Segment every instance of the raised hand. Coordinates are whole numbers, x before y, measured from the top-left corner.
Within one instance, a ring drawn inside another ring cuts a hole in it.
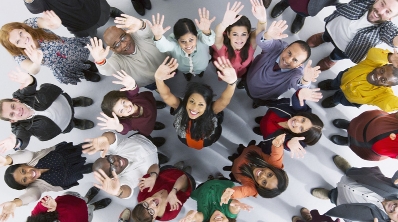
[[[98,123],[99,126],[103,126],[99,129],[104,130],[115,130],[119,132],[121,132],[123,129],[123,125],[121,125],[117,115],[113,112],[112,111],[113,118],[109,117],[105,114],[102,112],[99,113],[103,116],[101,117],[97,117],[98,120],[102,121],[102,123]]]
[[[48,208],[47,212],[52,212],[56,210],[57,204],[55,200],[50,196],[46,196],[42,198],[41,203],[44,207]]]
[[[209,35],[211,32],[210,28],[211,24],[215,19],[217,17],[213,17],[210,21],[209,16],[209,12],[204,6],[203,8],[203,12],[200,8],[198,9],[199,15],[200,20],[195,19],[195,22],[199,30],[200,30],[205,34]]]
[[[237,200],[234,200],[230,205],[239,209],[240,210],[250,211],[253,207],[247,204],[241,202]]]
[[[299,141],[303,140],[306,138],[304,137],[293,137],[292,139],[288,141],[287,145],[291,152],[291,158],[295,157],[299,158],[303,158],[306,152],[304,148],[301,145]]]
[[[287,28],[288,26],[285,20],[280,20],[278,21],[273,21],[267,31],[265,32],[264,37],[266,39],[282,39],[288,37],[288,35],[283,33]]]
[[[129,15],[125,14],[121,14],[122,17],[116,17],[114,21],[117,25],[115,26],[118,28],[125,29],[126,33],[133,33],[137,31],[143,27],[143,24],[142,24],[144,21]]]
[[[135,79],[129,75],[123,70],[119,71],[117,71],[117,74],[111,74],[116,78],[120,80],[121,81],[112,81],[112,83],[117,84],[119,84],[125,86],[124,88],[120,89],[120,91],[126,91],[135,89],[137,87]]]
[[[228,204],[228,203],[231,198],[231,197],[235,191],[236,190],[230,189],[232,188],[227,188],[223,193],[221,197],[220,204],[221,207],[224,204]]]
[[[115,196],[118,195],[120,188],[120,182],[118,176],[115,171],[112,171],[113,178],[110,178],[102,169],[98,169],[100,170],[94,172],[94,175],[95,179],[101,184],[94,184],[94,186],[110,194]]]
[[[309,60],[306,65],[303,71],[303,78],[308,82],[316,82],[318,77],[321,72],[320,70],[320,66],[311,67],[312,61],[313,60]]]
[[[11,81],[19,83],[20,85],[19,89],[22,89],[29,85],[33,82],[33,77],[29,74],[25,72],[24,72],[19,68],[18,67],[16,71],[14,70],[9,73],[8,76]]]
[[[272,142],[272,143],[275,147],[279,147],[284,144],[286,134],[281,134],[275,138]]]
[[[148,191],[149,192],[151,192],[155,184],[157,178],[155,177],[150,176],[146,178],[140,178],[140,181],[138,186],[141,192],[143,192],[144,189],[149,188]]]
[[[104,136],[102,136],[95,138],[91,139],[87,139],[83,140],[86,142],[83,146],[82,144],[83,153],[91,155],[94,154],[99,151],[102,151],[101,157],[104,158],[107,154],[108,150],[110,146],[108,139]]]
[[[170,56],[166,57],[162,64],[159,66],[155,73],[155,79],[162,80],[166,80],[172,78],[176,74],[175,70],[177,69],[178,65],[177,60],[173,58],[172,57],[168,63],[169,57]]]
[[[267,21],[267,17],[266,10],[263,4],[263,1],[261,0],[250,0],[252,7],[252,13],[256,19],[262,23],[265,23]]]
[[[62,23],[61,19],[57,16],[55,12],[51,10],[47,11],[45,11],[44,10],[43,15],[41,18],[43,19],[43,23],[44,27],[42,28],[51,29],[56,29],[60,27]]]
[[[224,27],[229,27],[227,26],[231,25],[237,21],[243,16],[241,15],[237,16],[239,13],[244,7],[244,5],[241,5],[241,2],[234,2],[234,3],[230,9],[230,4],[228,1],[227,8],[227,9],[224,15],[224,17],[222,21],[222,23]]]
[[[303,106],[304,104],[304,100],[307,100],[317,102],[322,98],[322,93],[320,92],[320,88],[311,89],[307,88],[303,88],[299,90],[298,97],[300,101],[300,105]]]
[[[5,202],[1,204],[0,205],[0,209],[2,209],[0,216],[0,221],[6,221],[8,220],[10,216],[14,217],[14,212],[16,208],[17,207],[15,203],[11,201],[7,201],[9,202]]]
[[[237,75],[235,70],[232,66],[229,60],[227,59],[223,56],[217,58],[217,61],[214,61],[214,64],[217,68],[218,69],[222,71],[217,71],[218,75],[218,77],[222,79],[225,82],[229,84],[232,84],[236,82],[237,80]]]
[[[91,44],[92,45],[88,44],[84,47],[87,48],[90,52],[91,55],[94,59],[94,61],[99,62],[103,61],[107,56],[108,55],[110,50],[110,46],[107,46],[104,50],[102,41],[101,39],[97,39],[97,37],[93,37],[95,38],[90,38],[90,42]]]
[[[160,14],[158,13],[157,12],[157,16],[155,20],[155,15],[152,15],[152,20],[153,24],[149,22],[149,25],[155,38],[155,40],[159,40],[163,35],[166,32],[170,29],[170,26],[168,26],[165,28],[163,28],[164,16],[163,14],[160,18]]]
[[[398,68],[398,52],[396,48],[394,48],[394,52],[389,56],[389,60],[393,65],[395,68]]]
[[[16,136],[13,134],[10,135],[10,136],[5,139],[1,141],[0,142],[0,153],[3,153],[14,148],[16,145]]]
[[[199,211],[191,210],[190,210],[187,215],[183,218],[178,221],[181,222],[190,222],[194,221],[195,217],[198,212]]]
[[[181,201],[177,198],[176,193],[177,192],[173,189],[168,195],[168,196],[166,200],[170,205],[170,211],[178,210],[181,204],[182,207],[182,205]]]
[[[32,62],[36,64],[41,65],[43,58],[43,53],[40,49],[34,48],[34,45],[31,45],[24,49],[24,51],[28,57]]]

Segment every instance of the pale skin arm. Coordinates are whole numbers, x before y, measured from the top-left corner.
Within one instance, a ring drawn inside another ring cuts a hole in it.
[[[186,191],[189,182],[187,176],[184,174],[178,178],[175,183],[172,190],[171,190],[169,194],[168,193],[167,201],[170,205],[171,209],[170,209],[171,211],[176,210],[178,210],[182,204],[181,202],[176,195],[178,191],[183,190],[181,191]],[[174,189],[175,188],[177,189]]]
[[[227,106],[230,102],[235,91],[237,78],[235,69],[232,66],[229,60],[224,57],[219,57],[214,63],[214,65],[222,72],[218,71],[218,77],[222,79],[224,82],[228,83],[227,87],[223,92],[220,97],[213,104],[212,108],[214,113],[217,114],[227,107]]]
[[[224,15],[224,17],[221,23],[217,25],[216,29],[215,30],[216,37],[215,38],[215,44],[214,44],[218,50],[223,46],[223,43],[224,39],[223,34],[226,29],[229,25],[231,25],[237,21],[243,16],[241,15],[237,17],[236,17],[243,8],[245,6],[240,4],[242,3],[240,2],[234,2],[234,3],[230,9],[230,4],[228,1],[227,8],[227,9]]]
[[[14,217],[14,212],[16,208],[22,206],[22,200],[21,200],[17,198],[12,201],[5,202],[1,204],[0,205],[1,212],[0,217],[0,221],[7,221],[10,217],[10,216]]]
[[[258,20],[257,25],[255,32],[252,32],[250,36],[250,42],[253,49],[256,49],[257,46],[256,41],[256,36],[261,32],[265,30],[267,26],[267,16],[265,8],[262,0],[250,0],[252,7],[252,12],[253,14],[257,19]]]
[[[155,78],[158,91],[164,102],[169,106],[175,109],[179,106],[180,102],[179,98],[172,94],[169,87],[163,81],[173,77],[174,77],[175,73],[174,69],[175,70],[176,70],[178,66],[177,60],[173,58],[168,62],[169,58],[170,57],[166,57],[166,58],[163,62],[159,67],[155,73]]]
[[[147,172],[147,174],[150,174],[150,177],[145,178],[141,178],[138,186],[141,192],[146,188],[150,188],[148,190],[148,192],[151,192],[156,181],[157,177],[159,174],[160,169],[158,164],[155,164],[151,165]],[[153,172],[155,173],[152,173]]]

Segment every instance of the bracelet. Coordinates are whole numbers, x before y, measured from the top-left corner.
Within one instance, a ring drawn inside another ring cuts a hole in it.
[[[138,30],[143,30],[147,27],[146,26],[145,22],[141,19],[139,19],[142,23],[142,27]]]
[[[119,197],[123,194],[123,190],[121,188],[121,191],[119,195],[116,196]]]
[[[173,187],[173,190],[177,190],[175,191],[178,192],[177,188]]]
[[[267,21],[263,22],[257,21],[260,23],[258,24],[263,24],[267,23]]]
[[[303,78],[305,77],[302,77],[302,80],[305,82],[309,82]]]
[[[238,79],[236,79],[233,83],[229,83],[230,86],[231,84],[231,86],[235,84],[236,82],[237,84]]]
[[[157,177],[158,177],[158,173],[156,172],[150,172],[150,174],[149,172],[150,176],[154,173],[156,176]]]
[[[95,61],[96,64],[101,65],[105,64],[106,60],[107,59],[103,59],[103,60],[99,62]]]

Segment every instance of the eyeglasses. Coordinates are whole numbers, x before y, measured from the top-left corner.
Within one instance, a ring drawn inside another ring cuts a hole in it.
[[[149,215],[152,217],[152,221],[155,214],[155,211],[151,208],[149,208],[149,204],[146,202],[144,201],[140,204],[142,204],[144,208],[148,211]]]
[[[121,43],[121,42],[125,42],[126,38],[126,33],[123,33],[120,37],[120,39],[117,43],[113,45],[114,46],[110,48],[114,49],[118,49],[120,47]]]
[[[112,171],[116,171],[116,169],[114,165],[113,166],[114,162],[114,159],[113,161],[112,155],[107,155],[107,160],[110,164],[110,169],[109,176],[113,178],[113,176]]]

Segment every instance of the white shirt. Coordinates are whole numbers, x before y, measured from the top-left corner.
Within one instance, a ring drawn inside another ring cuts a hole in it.
[[[67,99],[61,93],[54,101],[51,105],[50,107],[43,111],[36,111],[35,109],[34,116],[39,115],[44,116],[52,120],[61,130],[62,131],[64,131],[69,124],[71,120],[72,116],[72,109]]]

